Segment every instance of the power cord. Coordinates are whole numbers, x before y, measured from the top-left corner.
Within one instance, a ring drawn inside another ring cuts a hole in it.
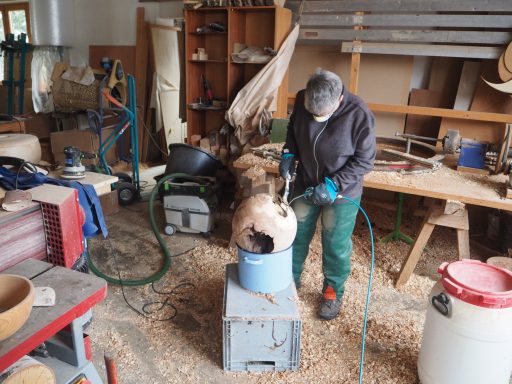
[[[178,314],[178,310],[171,300],[174,296],[178,296],[177,300],[181,302],[189,302],[181,296],[185,295],[184,288],[195,289],[195,285],[189,282],[183,282],[177,285],[169,291],[160,291],[155,288],[154,282],[151,283],[151,287],[154,292],[160,295],[167,295],[164,301],[153,301],[145,303],[140,310],[131,304],[127,298],[125,293],[123,281],[117,259],[117,252],[112,243],[110,237],[106,237],[113,256],[117,274],[120,283],[122,295],[125,302],[130,309],[139,315],[153,321],[169,321],[175,318]],[[171,315],[163,318],[155,318],[154,315],[165,309],[163,308],[172,309]],[[172,256],[173,258],[184,255],[196,248],[192,248]],[[159,305],[157,308],[151,309],[151,307]]]
[[[23,161],[19,167],[17,173],[16,172],[15,186],[15,190],[18,190],[18,180],[22,169],[25,169],[26,173],[31,173],[31,175],[30,179],[32,179],[37,172],[37,170],[36,166],[32,163],[27,161]]]

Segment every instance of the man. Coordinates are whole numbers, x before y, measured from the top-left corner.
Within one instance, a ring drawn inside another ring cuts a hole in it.
[[[295,200],[292,205],[297,218],[298,225],[296,237],[293,244],[293,273],[296,285],[300,288],[300,279],[311,240],[316,230],[317,219],[321,213],[322,232],[323,296],[319,316],[327,320],[334,319],[340,312],[345,283],[350,273],[350,259],[352,251],[352,236],[358,208],[348,201],[338,196],[345,196],[359,203],[361,198],[363,176],[372,170],[376,151],[374,128],[374,117],[364,102],[358,97],[350,93],[344,88],[341,80],[336,74],[318,68],[316,73],[310,78],[305,89],[298,93],[287,130],[287,136],[280,165],[280,174],[284,178],[297,172],[293,196],[300,196],[308,190],[306,195]]]

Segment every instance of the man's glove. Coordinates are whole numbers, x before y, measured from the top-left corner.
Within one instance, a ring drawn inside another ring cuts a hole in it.
[[[323,205],[332,204],[336,199],[338,193],[338,189],[332,179],[325,177],[324,182],[316,186],[310,194],[306,193],[305,198],[311,202],[316,205]]]
[[[296,167],[295,162],[295,158],[293,154],[287,153],[283,153],[281,161],[279,167],[279,172],[282,178],[286,179],[288,175],[292,177],[295,172]]]

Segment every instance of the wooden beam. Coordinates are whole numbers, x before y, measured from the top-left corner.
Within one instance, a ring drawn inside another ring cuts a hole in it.
[[[351,63],[350,78],[349,89],[353,94],[357,94],[358,90],[359,73],[360,65],[360,51],[354,50],[352,52]],[[356,30],[360,30],[364,27],[357,25],[353,27]],[[356,17],[362,17],[364,14],[360,12],[356,12]],[[355,40],[354,45],[357,46],[360,42]]]
[[[405,114],[412,114],[428,116],[446,117],[469,120],[483,121],[505,123],[512,123],[512,115],[494,113],[470,111],[464,111],[448,109],[413,106],[397,105],[373,103],[368,103],[369,108],[374,112],[396,113]]]
[[[509,15],[476,15],[472,14],[458,15],[418,14],[370,14],[362,16],[343,14],[321,14],[313,13],[303,15],[300,21],[301,27],[324,27],[329,26],[349,28],[359,25],[376,27],[437,27],[460,28],[495,28],[512,29],[512,17]]]
[[[356,94],[357,94],[358,88],[359,73],[360,63],[360,53],[358,52],[353,52],[352,55],[351,59],[350,78],[349,89],[351,93]]]
[[[322,12],[326,13],[337,12],[341,13],[361,11],[366,12],[391,12],[395,11],[406,12],[434,12],[438,11],[451,12],[512,12],[512,2],[505,0],[404,0],[332,0],[330,1],[306,1],[304,5],[304,13],[311,13]],[[296,0],[287,2],[287,6],[298,7],[300,1]]]
[[[459,119],[481,121],[505,123],[512,123],[512,115],[472,111],[464,111],[440,108],[423,107],[415,106],[372,103],[368,103],[369,108],[374,112],[394,113],[405,114],[411,114],[425,116],[447,117]],[[288,104],[294,104],[296,95],[292,93],[288,93]]]
[[[145,9],[142,7],[138,7],[136,17],[136,38],[135,61],[135,73],[134,73],[136,85],[138,127],[138,139],[140,151],[139,152],[139,160],[143,158],[142,155],[143,150],[144,137],[147,133],[144,129],[145,120],[147,87],[146,86],[148,55],[148,38],[147,29],[145,21]]]
[[[342,42],[341,52],[350,53],[356,49],[367,54],[383,54],[402,55],[425,56],[450,57],[472,58],[485,59],[498,59],[503,51],[503,48],[499,47],[465,46],[445,45],[398,43],[372,43],[362,42],[359,46],[355,46],[353,42]],[[308,40],[300,42],[312,42]]]
[[[413,244],[410,250],[405,262],[402,266],[399,276],[396,282],[396,287],[400,287],[406,283],[412,274],[418,262],[423,250],[427,243],[435,227],[435,225],[428,223],[428,216],[427,216],[422,226],[420,231]]]
[[[422,30],[401,30],[367,29],[359,30],[326,28],[328,29],[317,29],[301,28],[299,39],[346,41],[358,40],[365,41],[390,42],[409,42],[413,43],[420,42],[445,43],[462,44],[460,43],[475,44],[485,44],[504,45],[509,43],[512,39],[512,32],[509,31],[505,32],[460,31]]]

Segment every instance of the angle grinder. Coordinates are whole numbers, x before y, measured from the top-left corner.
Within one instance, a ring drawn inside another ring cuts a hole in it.
[[[80,179],[85,178],[85,166],[82,165],[81,160],[83,158],[91,159],[96,157],[95,155],[90,153],[82,152],[79,148],[71,146],[64,147],[65,161],[65,166],[62,173],[61,177],[65,179]]]

